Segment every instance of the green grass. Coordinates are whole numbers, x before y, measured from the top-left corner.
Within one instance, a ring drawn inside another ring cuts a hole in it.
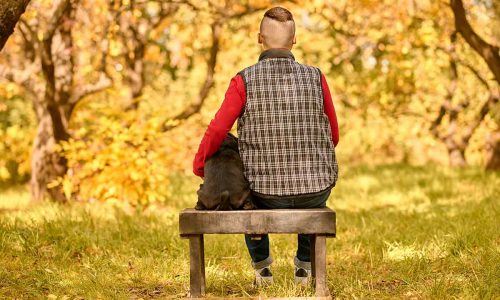
[[[338,213],[338,237],[328,240],[327,260],[328,284],[333,296],[339,298],[383,298],[428,299],[471,298],[500,299],[500,213],[500,173],[485,173],[476,167],[458,170],[438,167],[411,167],[402,164],[372,167],[343,168],[340,179],[328,203]],[[169,199],[168,205],[151,207],[141,212],[110,204],[76,204],[64,206],[52,203],[30,204],[26,186],[0,191],[0,298],[73,298],[77,296],[87,299],[104,298],[179,298],[187,295],[189,280],[188,242],[178,237],[177,214],[181,208],[194,205],[198,180],[190,178],[177,178],[172,185],[173,192],[181,195],[176,199]],[[242,235],[207,236],[205,241],[206,252],[207,296],[230,297],[243,296],[309,296],[315,294],[312,289],[299,289],[293,285],[293,258],[297,238],[292,235],[271,235],[271,251],[275,260],[273,267],[276,284],[268,288],[252,289],[253,275]]]

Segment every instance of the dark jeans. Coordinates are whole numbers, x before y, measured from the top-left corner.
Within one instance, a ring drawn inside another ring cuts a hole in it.
[[[267,209],[298,208],[315,208],[326,207],[326,202],[331,192],[331,189],[330,189],[317,196],[305,198],[298,197],[291,199],[265,199],[254,196],[252,199],[258,208]],[[256,269],[267,267],[273,262],[269,252],[269,238],[267,234],[261,236],[261,240],[251,240],[252,235],[245,234],[245,241],[252,260],[252,266]],[[298,234],[298,245],[295,259],[294,260],[296,266],[301,268],[310,269],[310,235],[306,234]]]

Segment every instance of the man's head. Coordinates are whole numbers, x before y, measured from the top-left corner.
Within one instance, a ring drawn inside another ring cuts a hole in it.
[[[272,48],[284,48],[291,49],[296,42],[295,33],[295,24],[291,12],[284,8],[280,7],[275,7],[266,11],[260,25],[260,31],[258,35],[258,42],[263,45],[264,50]]]

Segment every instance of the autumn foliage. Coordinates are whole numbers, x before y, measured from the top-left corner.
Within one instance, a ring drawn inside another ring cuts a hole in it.
[[[37,199],[46,194],[52,199],[78,201],[124,201],[137,205],[173,199],[168,186],[174,176],[192,176],[191,163],[205,129],[221,103],[230,78],[243,68],[256,62],[261,49],[256,42],[259,22],[265,10],[275,5],[287,6],[294,14],[297,26],[297,45],[292,51],[299,62],[318,66],[327,76],[340,124],[339,164],[399,162],[421,165],[433,163],[460,166],[468,164],[494,167],[500,153],[500,128],[499,83],[495,73],[495,61],[500,43],[500,6],[494,1],[373,1],[233,1],[229,0],[197,1],[102,1],[60,1],[32,0],[0,55],[0,179],[7,182],[30,180]],[[483,40],[484,44],[470,45],[471,33]],[[462,6],[466,15],[465,21],[455,17]],[[479,50],[492,50],[490,57],[484,58]]]

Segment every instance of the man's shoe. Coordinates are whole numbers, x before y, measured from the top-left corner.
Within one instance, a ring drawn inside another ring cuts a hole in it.
[[[262,286],[271,285],[273,282],[273,276],[271,272],[269,267],[264,267],[266,268],[256,269],[255,272],[255,276],[254,285],[258,287]]]
[[[295,267],[295,273],[294,275],[296,284],[305,285],[309,284],[311,280],[311,270],[307,270],[302,268]]]

